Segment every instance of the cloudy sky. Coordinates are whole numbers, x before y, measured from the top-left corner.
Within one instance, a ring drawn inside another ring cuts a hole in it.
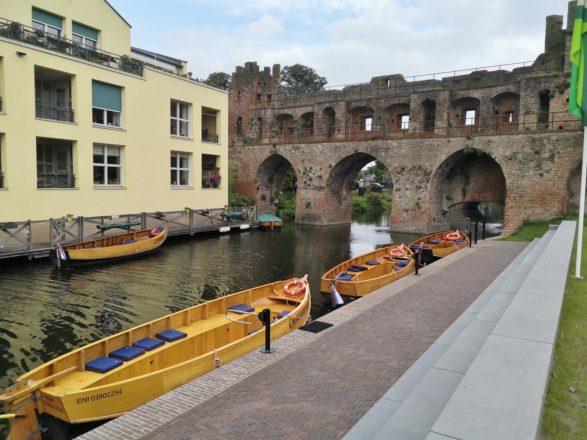
[[[369,81],[371,77],[396,73],[407,76],[534,60],[543,50],[546,15],[567,15],[567,0],[164,0],[108,0],[132,26],[132,44],[137,47],[161,53],[188,61],[190,70],[196,78],[205,78],[213,71],[234,72],[235,66],[256,60],[261,67],[277,64],[284,66],[300,63],[315,68],[318,73],[327,77],[329,86]]]

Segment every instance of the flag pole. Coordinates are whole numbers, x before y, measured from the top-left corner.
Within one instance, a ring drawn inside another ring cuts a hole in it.
[[[583,247],[583,225],[584,221],[585,199],[586,176],[587,160],[587,152],[586,148],[587,142],[587,131],[584,125],[583,128],[583,143],[582,148],[583,154],[581,168],[580,200],[579,211],[578,233],[577,240],[576,265],[575,278],[582,278],[581,273],[582,245]]]

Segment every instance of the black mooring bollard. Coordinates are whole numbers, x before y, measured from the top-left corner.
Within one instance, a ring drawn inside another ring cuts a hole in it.
[[[475,222],[474,233],[474,243],[477,244],[478,236],[478,222]]]
[[[263,309],[258,315],[259,320],[265,325],[265,346],[259,352],[266,353],[272,353],[276,351],[270,345],[271,338],[270,335],[271,318],[270,313],[270,309]]]
[[[472,247],[472,232],[467,232],[467,233],[469,240],[469,247]]]
[[[485,240],[486,234],[485,236],[486,232],[486,221],[483,221],[482,224],[482,240]]]
[[[414,259],[415,265],[415,270],[414,274],[417,275],[419,275],[419,267],[421,263],[421,252],[419,248],[413,255],[412,258]]]

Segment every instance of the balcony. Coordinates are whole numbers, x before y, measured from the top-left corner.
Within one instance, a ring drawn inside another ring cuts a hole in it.
[[[219,137],[217,133],[210,133],[206,130],[203,130],[202,133],[202,140],[203,142],[207,142],[218,143],[219,139]]]
[[[45,105],[38,103],[36,105],[36,112],[35,114],[37,118],[48,119],[67,122],[74,122],[74,114],[73,110],[68,108]]]
[[[75,175],[71,174],[42,173],[37,173],[37,188],[75,188]]]
[[[113,68],[140,76],[143,74],[143,62],[135,60],[125,55],[121,56],[97,49],[89,49],[73,42],[74,41],[64,38],[56,38],[47,33],[39,31],[27,26],[6,19],[0,18],[0,37],[6,38],[41,47],[45,49],[83,59],[96,64]]]
[[[4,188],[4,176],[3,172],[0,172],[0,188]]]

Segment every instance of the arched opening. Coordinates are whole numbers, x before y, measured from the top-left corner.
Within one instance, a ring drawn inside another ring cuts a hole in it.
[[[464,134],[478,131],[479,125],[479,113],[480,103],[479,99],[471,97],[467,97],[456,100],[452,103],[451,124],[451,132],[457,134]]]
[[[384,112],[385,129],[386,133],[402,133],[409,129],[410,117],[410,108],[409,104],[394,104],[387,107]]]
[[[295,119],[292,114],[280,114],[275,117],[275,124],[273,128],[273,135],[278,136],[286,140],[291,140],[294,134],[294,130],[297,125]]]
[[[518,131],[519,118],[520,98],[518,94],[510,92],[504,92],[492,98],[491,103],[493,115],[492,120],[492,126],[496,133],[506,133]]]
[[[429,99],[427,99],[422,102],[423,128],[424,132],[434,132],[435,128],[436,116],[436,102]]]
[[[357,152],[339,161],[333,168],[328,178],[327,185],[329,196],[329,206],[338,218],[338,222],[350,222],[353,215],[379,215],[389,208],[391,193],[391,184],[387,169],[383,163],[368,153]]]
[[[236,120],[235,130],[237,135],[242,135],[242,117],[240,116],[238,116]]]
[[[257,170],[256,183],[257,181],[256,193],[256,197],[259,213],[276,214],[282,213],[286,206],[290,206],[294,204],[297,191],[297,176],[295,170],[290,162],[284,157],[275,153],[261,163]]]
[[[506,180],[500,165],[486,152],[472,148],[466,148],[451,155],[438,167],[434,174],[431,184],[431,203],[433,223],[443,224],[448,227],[462,229],[467,218],[471,221],[486,222],[499,224],[503,223],[506,194]]]
[[[335,123],[336,125],[335,118],[336,114],[334,109],[331,107],[326,107],[322,112],[322,128],[323,134],[327,137],[332,137],[335,132]]]
[[[304,140],[312,140],[314,133],[314,112],[308,112],[301,115],[300,119],[301,125],[301,134]]]
[[[550,99],[550,90],[543,90],[539,92],[539,109],[538,118],[537,122],[538,128],[547,129],[549,124]]]
[[[351,139],[363,139],[368,138],[370,134],[374,131],[374,111],[372,108],[363,106],[353,108],[349,111]]]

